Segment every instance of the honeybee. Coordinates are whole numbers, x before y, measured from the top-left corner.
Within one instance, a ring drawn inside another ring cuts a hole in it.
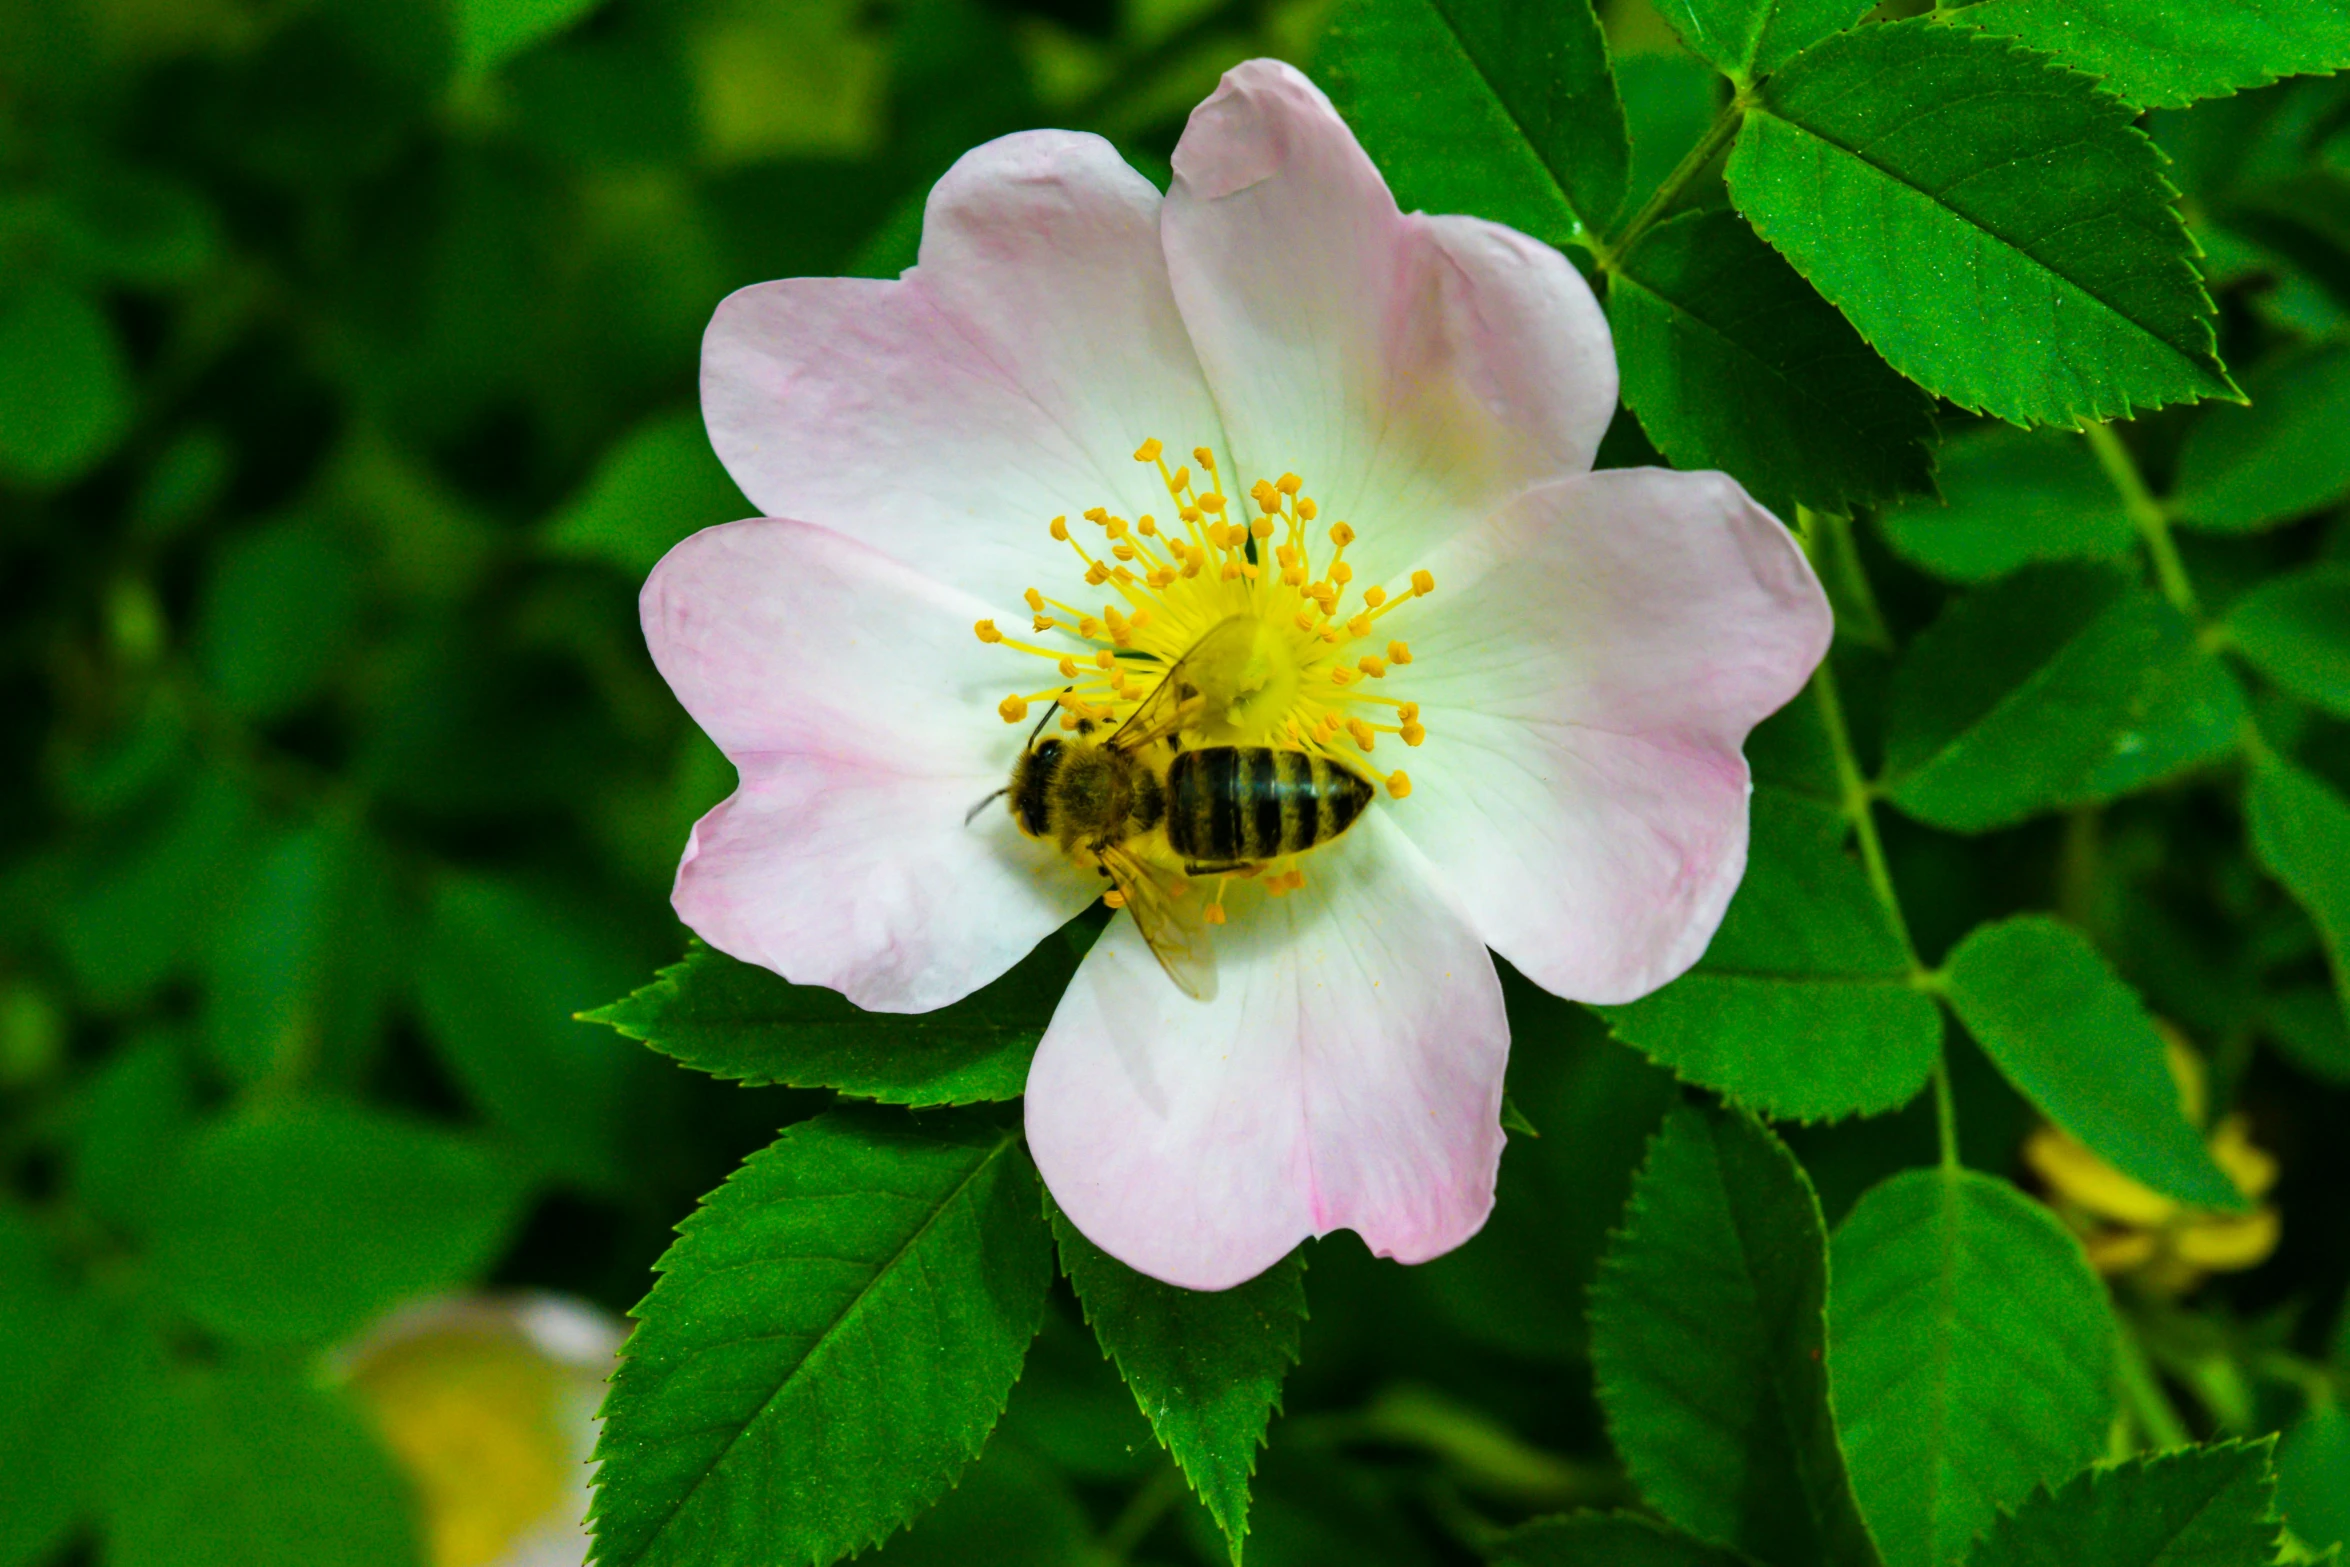
[[[1163,863],[1171,857],[1190,874],[1250,873],[1266,862],[1327,844],[1348,830],[1374,796],[1370,781],[1317,753],[1280,747],[1213,744],[1185,748],[1184,739],[1246,701],[1246,674],[1257,634],[1257,620],[1241,614],[1218,623],[1176,662],[1128,720],[1102,740],[1082,726],[1073,737],[1042,737],[1042,722],[1015,764],[1006,792],[1017,827],[1029,837],[1052,840],[1076,863],[1096,865],[1112,879],[1148,945],[1176,986],[1198,1000],[1214,996],[1215,972],[1204,898],[1188,896],[1180,877]]]

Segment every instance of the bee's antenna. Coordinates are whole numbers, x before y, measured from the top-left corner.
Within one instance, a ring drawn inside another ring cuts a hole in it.
[[[1025,743],[1024,749],[1033,748],[1037,738],[1055,713],[1059,711],[1061,706],[1060,697],[1074,690],[1073,686],[1063,690],[1046,709]]]
[[[988,805],[1009,793],[1009,786],[995,791],[976,803],[966,815],[965,825],[969,826]]]

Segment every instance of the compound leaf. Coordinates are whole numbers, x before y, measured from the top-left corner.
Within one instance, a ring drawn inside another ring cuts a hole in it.
[[[2082,1567],[2261,1567],[2270,1561],[2277,1531],[2271,1510],[2275,1482],[2270,1468],[2270,1441],[2184,1449],[2081,1472],[2056,1491],[2035,1493],[2011,1515],[2000,1517],[1966,1557],[1967,1567],[2042,1567],[2055,1563],[2075,1563]]]
[[[1301,1329],[1306,1315],[1303,1253],[1298,1251],[1248,1283],[1220,1292],[1189,1291],[1139,1274],[1099,1250],[1055,1207],[1050,1217],[1063,1267],[1106,1355],[1116,1363],[1138,1405],[1227,1538],[1236,1567],[1248,1525],[1249,1481],[1286,1373],[1298,1360]]]
[[[1657,12],[1672,26],[1691,50],[1742,85],[1772,73],[1811,44],[1854,25],[1871,7],[1853,0],[1659,0]]]
[[[2337,71],[2350,65],[2350,9],[2306,0],[1989,0],[1945,13],[1956,21],[2016,39],[2103,79],[2105,88],[2132,103],[2146,107],[2174,107],[2267,84],[2286,76]]]
[[[1948,995],[1959,1017],[2007,1079],[2054,1122],[2123,1174],[2187,1203],[2240,1212],[2245,1201],[2182,1111],[2161,1038],[2139,1000],[2081,934],[2045,916],[2028,915],[1980,926],[1961,941],[1947,962]]]
[[[1052,1269],[1036,1180],[1013,1128],[966,1113],[918,1117],[852,1106],[791,1127],[706,1200],[665,1255],[605,1404],[594,1520],[597,1561],[612,1567],[696,1567],[714,1560],[756,1567],[825,1563],[881,1540],[938,1497],[978,1452],[1001,1411],[1037,1328]]]
[[[1619,263],[1609,282],[1607,304],[1623,378],[1623,396],[1658,449],[1683,469],[1715,468],[1728,472],[1768,506],[1789,517],[1797,503],[1835,512],[1933,488],[1932,402],[1885,364],[1835,311],[1734,213],[1714,210],[1683,214],[1650,230]]]
[[[828,1088],[884,1102],[920,1106],[1009,1100],[1022,1094],[1030,1059],[1078,960],[1069,942],[1050,936],[1014,969],[963,1001],[925,1015],[865,1012],[829,988],[801,986],[695,942],[685,958],[627,997],[584,1015],[697,1069],[746,1084]]]
[[[1604,230],[1623,201],[1630,153],[1625,117],[1591,0],[1341,0],[1319,59],[1335,101],[1407,208],[1467,213],[1502,222],[1558,245]]]
[[[2341,717],[2350,718],[2350,564],[2327,563],[2276,576],[2259,584],[2231,605],[2225,621],[2234,649],[2263,675],[2297,697]]]
[[[2132,125],[2133,111],[2079,75],[1988,35],[1917,19],[1846,32],[1814,47],[1770,79],[1741,131],[1726,170],[1733,198],[1764,238],[1786,255],[1895,368],[1933,393],[2015,423],[2077,424],[2174,402],[2239,395],[2214,353],[2213,312],[2154,145]]]
[[[2245,532],[2271,527],[2331,506],[2350,493],[2350,445],[2340,435],[2350,424],[2350,346],[2330,343],[2265,363],[2245,378],[2247,405],[2211,407],[2199,417],[2182,445],[2171,506],[2180,523],[2216,531]]]
[[[2036,1486],[2054,1485],[2101,1454],[2111,1423],[2115,1330],[2106,1292],[2076,1241],[2048,1211],[2003,1181],[1971,1171],[1934,1169],[1901,1173],[1868,1191],[1833,1233],[1831,1262],[1837,1290],[1830,1312],[1834,1403],[1855,1491],[1890,1567],[1933,1567],[1957,1560],[1998,1509],[2016,1505]]]
[[[1937,467],[1942,504],[1927,497],[1880,513],[1879,528],[1893,552],[1944,581],[1986,582],[2034,562],[2069,559],[2115,559],[2131,552],[2139,537],[2115,490],[2078,434],[2056,430],[2027,431],[1993,424],[1944,444]]]
[[[2234,748],[2245,713],[2243,692],[2222,664],[2198,644],[2193,626],[2170,605],[2111,566],[2062,562],[2028,567],[1958,600],[1911,645],[1893,679],[1885,745],[1885,781],[1891,801],[1918,820],[1958,832],[1991,831],[2068,804],[2106,800],[2145,787]]]
[[[2261,862],[2307,911],[2320,932],[2344,1009],[2350,1013],[2350,804],[2313,776],[2280,759],[2267,756],[2255,767],[2246,803],[2252,848]]]
[[[1624,1226],[1603,1265],[1592,1306],[1592,1358],[1600,1398],[1617,1448],[1648,1504],[1680,1529],[1767,1562],[1874,1567],[1881,1561],[1855,1504],[1830,1410],[1826,1364],[1826,1234],[1811,1183],[1779,1139],[1746,1113],[1683,1105],[1670,1114],[1634,1187]]]

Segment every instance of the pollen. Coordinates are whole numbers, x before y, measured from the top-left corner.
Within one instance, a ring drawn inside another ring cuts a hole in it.
[[[1046,660],[1059,679],[1052,687],[1002,699],[997,712],[1015,724],[1041,701],[1057,705],[1061,728],[1107,738],[1160,692],[1170,671],[1214,628],[1239,616],[1257,621],[1257,638],[1245,668],[1220,672],[1219,694],[1182,723],[1182,742],[1305,750],[1382,788],[1393,801],[1409,796],[1409,778],[1371,765],[1382,735],[1414,748],[1430,740],[1418,704],[1403,699],[1415,654],[1387,619],[1435,590],[1431,570],[1396,571],[1359,548],[1363,535],[1349,520],[1324,521],[1302,475],[1288,470],[1226,486],[1212,448],[1194,447],[1189,465],[1172,466],[1166,444],[1152,436],[1132,450],[1167,493],[1172,516],[1136,512],[1131,521],[1089,497],[1069,496],[1081,509],[1049,518],[1046,531],[1067,556],[1069,574],[1104,593],[1096,614],[1080,611],[1046,581],[1024,592],[1036,642],[1007,638],[992,619],[974,627],[982,641]],[[1303,886],[1303,873],[1291,864],[1255,879],[1270,895]],[[1221,881],[1200,911],[1211,924],[1227,919]],[[1087,538],[1069,528],[1072,515],[1101,530]]]

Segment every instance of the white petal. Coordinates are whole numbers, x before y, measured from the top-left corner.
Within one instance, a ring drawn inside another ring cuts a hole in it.
[[[803,983],[829,986],[870,1010],[920,1012],[948,1004],[993,979],[1094,898],[1097,890],[1047,848],[1020,835],[1000,805],[965,823],[970,808],[1004,784],[1025,732],[1002,722],[994,705],[1028,671],[1023,658],[980,643],[971,629],[987,607],[856,542],[803,523],[761,519],[707,530],[680,544],[657,566],[640,599],[645,633],[657,665],[683,704],[741,771],[739,790],[695,826],[672,897],[679,916],[715,948]]]
[[[1116,920],[1084,962],[1040,1046],[1027,1084],[1026,1119],[1030,1148],[1057,1202],[1094,1242],[1139,1271],[1189,1288],[1223,1289],[1262,1272],[1308,1236],[1351,1227],[1379,1254],[1421,1262],[1463,1243],[1486,1219],[1503,1138],[1497,1121],[1509,1035],[1492,959],[1427,877],[1408,846],[1375,816],[1305,860],[1306,888],[1279,900],[1248,893],[1219,934],[1220,987],[1212,1003],[1189,1000],[1163,976],[1130,919]]]
[[[1097,136],[1039,131],[1005,137],[967,153],[930,193],[919,264],[896,282],[807,277],[753,286],[723,301],[704,338],[702,395],[713,444],[739,485],[763,510],[839,529],[986,599],[1012,603],[1031,584],[1058,596],[1078,563],[1045,533],[1048,519],[1102,505],[1129,517],[1172,510],[1155,468],[1132,461],[1134,449],[1154,435],[1173,453],[1222,441],[1216,414],[1172,299],[1158,237],[1159,193]]]
[[[1700,956],[1744,870],[1749,784],[1741,747],[1751,727],[1799,692],[1832,636],[1832,617],[1808,563],[1784,528],[1725,476],[1648,470],[1601,472],[1532,491],[1436,559],[1437,592],[1394,623],[1408,630],[1415,661],[1387,682],[1397,697],[1421,702],[1428,740],[1390,760],[1410,772],[1415,790],[1391,810],[1489,945],[1554,994],[1592,1002],[1628,1001],[1677,976]]]
[[[1383,180],[1322,94],[1291,67],[1265,59],[1238,66],[1193,114],[1177,150],[1163,228],[1173,288],[1233,441],[1238,487],[1295,470],[1328,518],[1351,520],[1361,533],[1368,580],[1384,580],[1452,528],[1478,520],[1530,484],[1587,470],[1616,404],[1616,374],[1607,326],[1590,289],[1560,253],[1512,230],[1474,219],[1400,214]]]

